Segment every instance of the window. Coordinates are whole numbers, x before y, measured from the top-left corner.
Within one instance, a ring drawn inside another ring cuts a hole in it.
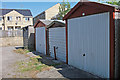
[[[8,16],[7,19],[8,21],[12,21],[12,16]]]
[[[8,30],[13,30],[13,28],[14,27],[10,26],[9,25]]]
[[[16,20],[21,20],[21,18],[22,17],[18,16],[17,15]]]
[[[16,25],[15,30],[20,30],[21,28],[21,26],[17,26]]]
[[[29,17],[25,17],[25,21],[30,21],[30,18]]]
[[[0,21],[2,21],[2,17],[0,17]]]
[[[0,30],[2,30],[2,27],[0,27]]]

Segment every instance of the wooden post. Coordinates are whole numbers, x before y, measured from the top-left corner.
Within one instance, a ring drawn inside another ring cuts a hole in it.
[[[56,55],[56,49],[54,45],[54,54],[55,60],[57,60]]]

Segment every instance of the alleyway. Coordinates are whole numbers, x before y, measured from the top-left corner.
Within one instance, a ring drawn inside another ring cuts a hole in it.
[[[33,78],[30,76],[25,75],[26,74],[25,72],[24,76],[22,74],[22,77],[18,71],[17,73],[17,67],[16,69],[15,63],[22,60],[23,62],[23,60],[25,61],[29,60],[29,57],[26,56],[22,54],[18,54],[13,51],[15,48],[16,47],[0,47],[0,50],[2,50],[2,54],[0,54],[2,57],[2,78]],[[47,70],[40,72],[39,71],[36,75],[36,78],[67,78],[65,79],[74,78],[96,78],[96,76],[93,76],[93,75],[78,69],[71,66],[64,64],[60,64],[62,65],[59,65],[50,69],[51,70]],[[41,59],[50,59],[49,61],[54,59],[50,58],[49,58],[42,55],[44,57]],[[58,62],[60,61],[55,61]]]

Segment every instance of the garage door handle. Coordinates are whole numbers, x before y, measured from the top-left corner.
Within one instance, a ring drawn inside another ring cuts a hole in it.
[[[85,56],[85,54],[82,55]]]

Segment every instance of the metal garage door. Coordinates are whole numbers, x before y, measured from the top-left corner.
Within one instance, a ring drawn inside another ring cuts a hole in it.
[[[68,63],[78,68],[86,71],[99,76],[102,77],[108,78],[109,76],[109,63],[110,61],[109,56],[110,58],[109,52],[110,54],[109,44],[110,40],[109,42],[109,13],[100,13],[102,14],[98,14],[87,16],[81,17],[70,19],[68,21]]]
[[[65,62],[66,60],[66,46],[65,33],[65,28],[63,27],[64,28],[58,27],[56,28],[49,28],[49,48],[50,54],[53,58],[54,56],[54,45],[56,48],[56,54],[57,58]]]
[[[37,28],[36,29],[36,51],[38,51],[38,52],[46,54],[46,42],[45,35],[46,37],[45,33],[46,35],[45,31],[45,27],[39,27]]]

